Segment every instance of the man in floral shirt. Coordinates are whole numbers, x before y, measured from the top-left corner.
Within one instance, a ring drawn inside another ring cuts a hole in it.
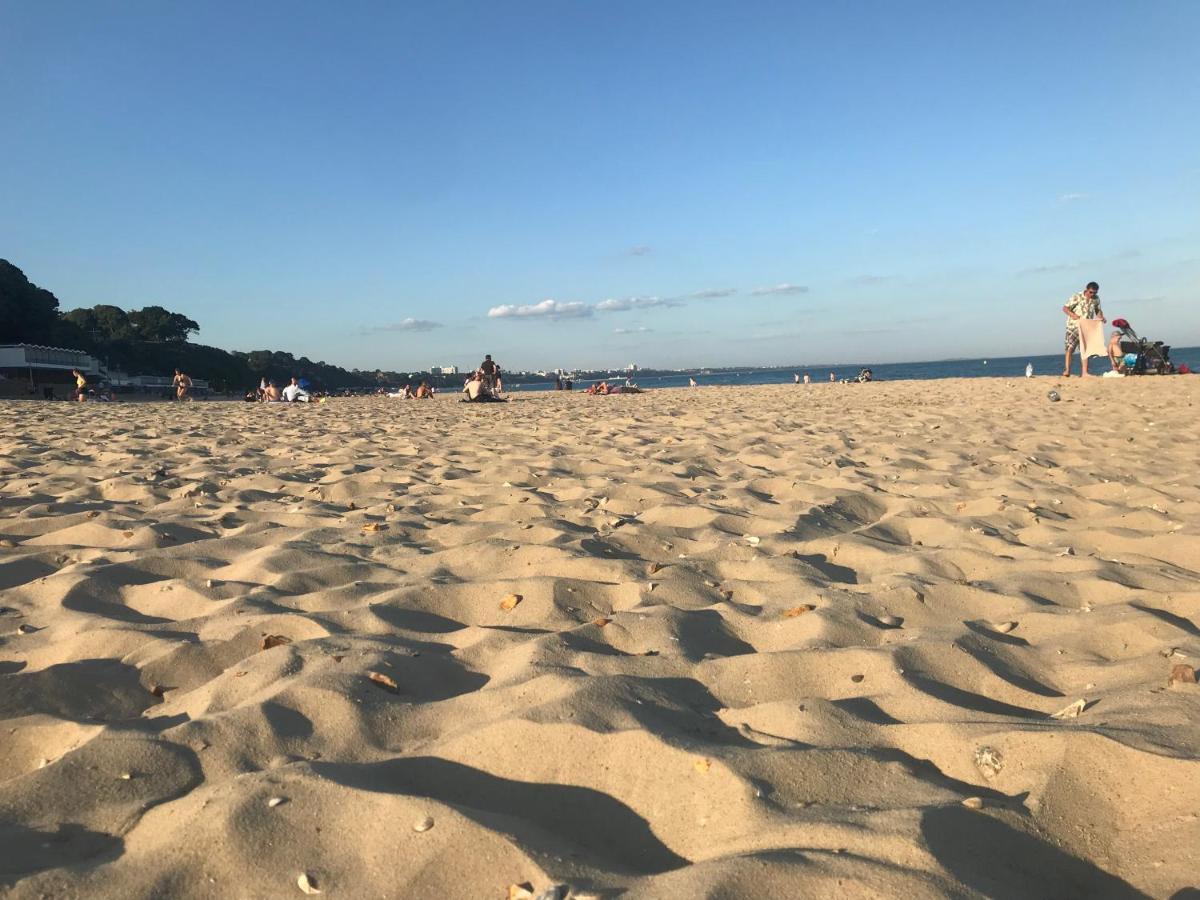
[[[1063,311],[1067,316],[1065,335],[1064,377],[1069,377],[1072,352],[1079,348],[1080,340],[1078,323],[1080,319],[1090,319],[1099,318],[1102,323],[1107,321],[1101,310],[1099,296],[1099,285],[1095,282],[1089,282],[1084,291],[1074,294],[1063,307]],[[1081,353],[1081,375],[1085,377],[1089,374],[1087,370],[1087,360]]]

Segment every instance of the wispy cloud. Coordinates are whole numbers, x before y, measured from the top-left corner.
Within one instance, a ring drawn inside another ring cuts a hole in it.
[[[651,251],[651,247],[647,245],[636,245],[629,248],[628,253],[632,256],[644,256],[649,255]]]
[[[367,327],[358,332],[362,335],[384,332],[426,332],[443,327],[442,323],[410,317],[396,323]]]
[[[1061,203],[1070,203],[1090,199],[1091,195],[1088,193],[1074,192],[1060,194],[1057,199]]]
[[[546,299],[537,304],[525,305],[517,305],[507,304],[494,307],[488,310],[488,318],[547,318],[551,319],[568,318],[583,318],[592,316],[593,308],[589,305],[579,301],[559,301],[552,299]]]
[[[1080,263],[1055,263],[1053,264],[1040,265],[1021,270],[1017,275],[1031,275],[1046,274],[1078,270],[1082,267]]]
[[[697,291],[690,294],[686,295],[687,299],[695,299],[700,300],[725,298],[736,295],[739,292],[734,288],[723,288],[719,289],[709,289]]]
[[[796,295],[807,293],[809,290],[808,286],[797,285],[789,283],[781,283],[776,285],[754,289],[751,293],[755,296],[773,296]]]
[[[850,283],[869,286],[895,280],[897,276],[890,275],[863,274],[850,279]]]
[[[595,306],[597,310],[607,312],[626,311],[651,308],[676,306],[680,305],[679,301],[671,298],[649,297],[640,297],[635,296],[623,298],[610,298],[602,301]]]
[[[613,329],[613,334],[624,335],[641,334],[650,332],[653,330],[642,325],[637,327],[629,328],[622,328],[620,327]]]

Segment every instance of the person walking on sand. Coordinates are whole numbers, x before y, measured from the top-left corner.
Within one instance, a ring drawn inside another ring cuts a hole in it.
[[[192,381],[188,375],[183,373],[177,367],[174,371],[173,385],[176,391],[176,399],[179,401],[189,401],[192,399],[190,395],[192,387]]]
[[[1099,284],[1093,281],[1088,283],[1083,291],[1072,295],[1062,308],[1067,317],[1065,336],[1065,348],[1063,377],[1070,377],[1071,355],[1076,349],[1080,349],[1081,377],[1089,377],[1086,358],[1080,347],[1079,322],[1083,319],[1099,319],[1103,324],[1107,321],[1101,309],[1099,297]]]
[[[86,400],[87,396],[87,381],[85,376],[77,369],[71,369],[76,382],[76,387],[73,393],[76,400],[82,402]]]

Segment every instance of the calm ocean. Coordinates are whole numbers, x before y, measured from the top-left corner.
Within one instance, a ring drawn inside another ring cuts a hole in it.
[[[831,371],[838,380],[855,377],[863,367],[872,369],[875,380],[914,380],[971,377],[1024,377],[1026,364],[1032,363],[1035,375],[1056,375],[1062,372],[1062,354],[1053,355],[982,359],[882,364],[861,364],[791,368],[762,368],[706,374],[703,370],[662,376],[635,376],[634,380],[641,388],[684,387],[693,376],[700,385],[759,385],[793,383],[795,374],[810,373],[814,382],[827,382]],[[1185,362],[1194,371],[1200,370],[1200,347],[1171,348],[1171,360],[1177,367]],[[1093,358],[1089,364],[1089,371],[1097,375],[1108,369],[1107,358]],[[518,385],[520,391],[551,390],[553,385],[539,384]],[[581,380],[574,385],[577,390],[593,382]],[[1073,372],[1078,373],[1078,357],[1073,360]]]

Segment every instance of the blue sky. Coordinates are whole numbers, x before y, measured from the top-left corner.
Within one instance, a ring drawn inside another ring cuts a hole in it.
[[[1200,344],[1200,77],[1194,61],[1200,2],[923,3],[490,2],[388,3],[0,2],[0,252],[69,306],[162,304],[200,321],[199,341],[231,349],[282,349],[349,366],[399,368],[473,364],[487,351],[511,368],[640,364],[665,366],[902,360],[1055,352],[1061,347],[1062,302],[1090,278],[1101,282],[1106,311],[1177,345]]]

